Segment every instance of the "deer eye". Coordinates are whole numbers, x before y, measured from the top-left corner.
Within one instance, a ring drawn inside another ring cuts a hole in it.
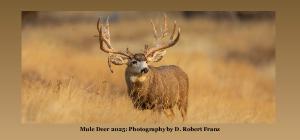
[[[132,64],[137,64],[137,61],[132,61]]]

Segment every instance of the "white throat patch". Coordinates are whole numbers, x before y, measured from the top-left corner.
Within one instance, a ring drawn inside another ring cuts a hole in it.
[[[142,82],[146,80],[146,76],[144,75],[142,76],[132,76],[130,77],[130,81],[134,83],[137,82]]]

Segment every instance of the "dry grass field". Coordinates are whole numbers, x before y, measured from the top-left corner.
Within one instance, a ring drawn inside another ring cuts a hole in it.
[[[97,34],[95,17],[94,22],[65,22],[58,24],[42,24],[34,26],[25,26],[22,30],[22,72],[21,119],[23,123],[64,123],[139,124],[151,124],[155,122],[152,111],[141,111],[134,108],[127,94],[124,73],[125,66],[113,66],[114,73],[111,73],[107,65],[107,55],[98,49],[98,39],[92,36]],[[275,82],[275,21],[253,21],[249,22],[229,21],[218,21],[207,19],[195,19],[185,20],[181,17],[174,17],[180,26],[182,31],[181,39],[176,46],[168,50],[162,61],[154,65],[158,66],[172,64],[178,65],[188,74],[190,83],[189,92],[189,103],[187,119],[185,123],[190,124],[213,123],[273,123],[276,119]],[[114,47],[118,49],[124,49],[128,47],[134,52],[142,51],[145,43],[153,43],[152,29],[148,19],[143,18],[134,20],[123,20],[111,23],[111,40]],[[175,108],[176,119],[172,121],[163,116],[158,123],[181,123],[180,112]]]

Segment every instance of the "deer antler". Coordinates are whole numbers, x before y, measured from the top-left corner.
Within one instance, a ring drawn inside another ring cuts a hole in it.
[[[113,48],[112,47],[110,43],[110,39],[109,22],[109,18],[107,18],[106,24],[104,28],[104,30],[102,30],[103,25],[101,24],[100,17],[97,22],[97,26],[99,41],[100,49],[105,52],[108,53],[109,53],[108,61],[108,65],[111,72],[113,73],[113,71],[111,67],[111,63],[112,63],[111,59],[114,54],[118,54],[122,56],[119,57],[131,58],[133,54],[130,52],[128,48],[127,48],[126,52],[124,52],[118,51]],[[103,43],[103,41],[106,45],[104,47]]]
[[[110,43],[110,35],[109,26],[108,17],[107,20],[106,25],[104,29],[104,33],[102,29],[103,25],[100,22],[100,17],[97,22],[97,28],[99,36],[97,37],[99,37],[99,41],[100,49],[105,52],[111,54],[119,54],[128,58],[132,57],[131,56],[131,54],[127,48],[127,52],[124,52],[118,51],[113,48],[112,47]],[[106,46],[103,45],[103,41],[106,45]]]
[[[152,54],[157,51],[163,50],[169,48],[173,46],[178,42],[180,35],[180,28],[178,28],[178,32],[177,35],[174,40],[173,40],[175,32],[176,32],[176,21],[174,21],[174,25],[172,33],[169,40],[167,44],[162,45],[158,43],[158,41],[162,41],[163,38],[167,36],[168,32],[166,15],[164,15],[164,26],[160,31],[160,37],[159,34],[157,32],[156,28],[152,20],[150,21],[153,27],[153,32],[155,40],[156,38],[157,43],[157,47],[150,48],[146,47],[145,48],[145,53],[146,57]]]

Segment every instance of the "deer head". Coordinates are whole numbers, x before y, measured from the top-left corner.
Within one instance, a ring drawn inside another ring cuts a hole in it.
[[[164,40],[168,35],[169,34],[167,24],[167,18],[165,14],[164,19],[164,23],[159,32],[159,34],[156,27],[152,20],[151,19],[151,23],[153,27],[153,32],[155,40],[155,47],[153,47],[149,48],[146,44],[144,52],[134,54],[130,52],[128,48],[124,51],[119,51],[113,48],[110,42],[110,35],[108,18],[107,17],[106,25],[104,25],[100,22],[100,18],[98,19],[97,26],[99,41],[100,49],[105,52],[109,54],[108,59],[108,65],[112,73],[113,73],[113,71],[111,67],[111,63],[115,65],[120,65],[127,64],[128,68],[130,69],[132,73],[139,75],[142,75],[148,73],[149,69],[148,63],[151,62],[159,62],[163,57],[166,53],[166,49],[171,47],[175,45],[178,41],[180,36],[180,28],[178,28],[178,31],[176,36],[174,40],[174,35],[176,31],[176,21],[174,21],[174,24],[172,32],[168,40],[164,42]]]

